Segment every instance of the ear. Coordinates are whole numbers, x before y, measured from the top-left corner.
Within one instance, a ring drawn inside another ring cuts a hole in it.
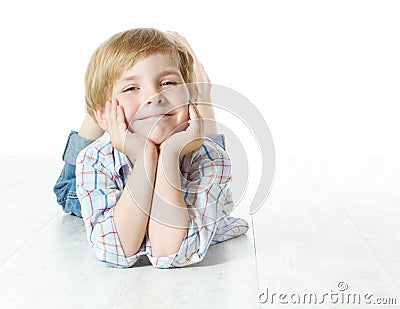
[[[107,124],[105,116],[105,112],[100,110],[94,110],[94,114],[98,124],[105,132],[107,129]]]

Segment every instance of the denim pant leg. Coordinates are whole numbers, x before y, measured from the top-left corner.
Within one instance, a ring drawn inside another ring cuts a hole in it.
[[[81,208],[80,203],[76,195],[76,190],[75,165],[70,165],[72,164],[65,163],[61,173],[53,189],[53,190],[56,195],[57,199],[57,203],[60,204],[64,212],[69,213],[81,217]]]
[[[76,158],[80,151],[93,142],[92,140],[85,139],[79,136],[76,131],[70,131],[66,145],[62,158],[65,164],[57,181],[53,189],[57,199],[57,203],[60,204],[64,212],[72,214],[81,217],[81,206],[76,194],[76,178],[75,174],[76,166]]]

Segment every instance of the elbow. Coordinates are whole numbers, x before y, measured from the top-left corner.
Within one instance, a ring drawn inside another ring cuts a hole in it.
[[[95,256],[98,262],[119,268],[127,268],[131,266],[128,262],[126,258],[123,254],[119,254],[114,252],[109,252],[103,248],[102,249],[102,244],[96,241],[93,245],[92,249]]]
[[[174,255],[176,255],[179,251],[181,244],[181,243],[177,244],[171,244],[155,245],[157,246],[152,245],[152,256],[155,257],[168,257]]]
[[[152,244],[152,256],[157,257],[169,257],[177,255],[182,245],[184,239],[186,235],[186,231],[184,229],[181,234],[178,238],[171,240],[171,238],[166,238],[165,241],[157,242],[154,244]]]

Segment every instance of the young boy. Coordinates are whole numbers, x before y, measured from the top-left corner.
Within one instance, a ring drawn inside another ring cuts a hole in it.
[[[166,33],[153,29],[132,29],[115,35],[97,48],[91,59],[86,72],[86,104],[88,113],[106,133],[92,143],[90,139],[83,139],[71,131],[63,157],[66,164],[55,188],[58,200],[62,204],[75,194],[68,192],[72,182],[67,178],[73,169],[76,174],[76,194],[79,201],[72,202],[70,211],[83,217],[89,243],[100,261],[119,267],[130,267],[143,255],[147,255],[153,265],[160,268],[181,267],[202,261],[210,245],[244,234],[248,229],[248,224],[245,220],[228,216],[234,205],[229,187],[231,177],[230,160],[225,150],[223,135],[217,135],[215,124],[205,123],[193,101],[203,101],[200,95],[208,92],[195,86],[194,58],[184,40],[175,33]],[[81,130],[85,130],[85,126],[94,128],[96,124],[87,118]],[[76,150],[85,146],[76,159],[76,168],[73,161]],[[207,115],[206,107],[202,107]]]

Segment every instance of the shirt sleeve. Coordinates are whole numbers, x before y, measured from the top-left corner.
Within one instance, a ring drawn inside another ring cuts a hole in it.
[[[123,251],[116,229],[114,221],[114,207],[122,192],[123,188],[117,183],[115,175],[104,167],[104,162],[101,161],[98,154],[94,153],[93,148],[89,148],[85,149],[78,155],[76,163],[76,173],[77,195],[80,201],[83,220],[84,220],[88,241],[99,261],[107,263],[117,267],[129,267],[133,265],[139,257],[138,255],[126,258]]]
[[[181,179],[181,183],[184,199],[188,209],[189,216],[187,233],[183,240],[178,252],[164,257],[153,257],[150,250],[149,258],[151,262],[155,267],[162,268],[181,267],[200,262],[203,260],[215,234],[217,229],[217,222],[229,212],[231,207],[230,203],[225,203],[228,197],[231,178],[231,164],[230,159],[225,151],[221,147],[208,148],[206,144],[202,145],[202,154],[198,154],[192,158],[192,163],[188,171],[186,179]],[[218,154],[214,149],[219,148]],[[186,174],[184,170],[182,175]]]
[[[207,136],[207,138],[208,138],[215,142],[219,145],[225,150],[226,150],[225,139],[225,135],[223,134],[218,134],[214,135]]]

